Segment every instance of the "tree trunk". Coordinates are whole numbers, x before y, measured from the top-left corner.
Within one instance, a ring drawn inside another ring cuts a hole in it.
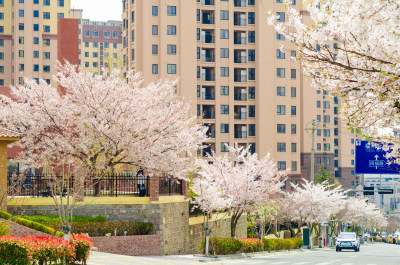
[[[234,211],[231,219],[231,236],[232,238],[236,238],[236,229],[237,223],[241,216],[243,212],[243,211],[239,210],[241,211]]]

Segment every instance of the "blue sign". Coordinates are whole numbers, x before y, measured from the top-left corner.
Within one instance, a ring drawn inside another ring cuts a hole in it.
[[[356,140],[355,168],[355,172],[358,174],[399,174],[400,170],[400,164],[390,163],[386,156],[387,152],[377,146],[377,143],[374,144],[367,141]]]

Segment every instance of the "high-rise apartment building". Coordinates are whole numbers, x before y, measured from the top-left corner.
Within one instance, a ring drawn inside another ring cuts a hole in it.
[[[121,69],[123,65],[122,52],[122,25],[121,21],[91,21],[87,19],[83,19],[83,10],[77,9],[71,9],[72,17],[79,20],[79,58],[82,69],[96,73],[100,73],[102,68],[109,73],[116,69]]]
[[[357,186],[358,180],[354,173],[354,135],[344,127],[338,115],[340,103],[337,99],[333,99],[324,91],[312,88],[310,82],[303,77],[299,63],[293,60],[297,51],[296,45],[267,25],[266,8],[276,13],[278,21],[285,22],[285,9],[280,0],[269,1],[239,0],[123,0],[123,37],[125,70],[133,69],[137,72],[142,72],[146,83],[164,79],[180,79],[176,92],[193,103],[193,111],[197,112],[198,122],[209,128],[207,143],[209,147],[198,153],[204,155],[212,149],[218,154],[227,152],[226,145],[238,144],[244,146],[251,144],[251,150],[264,157],[269,151],[280,169],[289,169],[289,181],[296,183],[301,177],[310,178],[312,131],[312,120],[319,120],[315,133],[315,173],[322,166],[333,173],[345,187]],[[292,0],[292,4],[300,10],[302,1]],[[281,50],[281,45],[285,45],[285,51]]]
[[[27,76],[37,79],[41,78],[50,83],[51,78],[56,72],[55,66],[57,58],[57,21],[61,18],[69,18],[70,14],[70,0],[0,0],[0,86],[6,86],[23,84],[23,78]]]

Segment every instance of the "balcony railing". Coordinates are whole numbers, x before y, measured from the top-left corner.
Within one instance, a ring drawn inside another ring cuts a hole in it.
[[[203,17],[203,19],[202,23],[205,24],[212,24],[216,23],[214,21],[214,17]]]
[[[247,131],[235,131],[234,136],[235,138],[239,138],[242,139],[247,138]]]
[[[202,92],[202,100],[215,100],[215,93],[209,92]]]
[[[204,55],[203,53],[202,58],[202,62],[215,62],[215,56],[213,55]]]
[[[234,40],[234,44],[237,44],[242,45],[246,44],[246,37],[235,37]]]
[[[215,43],[215,39],[213,35],[203,35],[202,38],[202,43]]]
[[[204,111],[203,114],[203,119],[215,119],[215,111]]]
[[[202,76],[202,81],[215,81],[215,75],[214,73],[210,74],[203,73]]]
[[[245,75],[235,75],[234,80],[236,82],[247,82],[247,76]]]
[[[243,111],[241,112],[235,112],[234,117],[235,119],[246,120],[247,116],[247,112]]]
[[[247,94],[245,93],[235,93],[234,95],[234,99],[240,101],[246,101],[247,99]]]
[[[247,59],[246,61],[247,57],[245,56],[235,56],[234,58],[234,62],[237,63],[246,63]]]
[[[206,134],[207,137],[210,138],[215,138],[215,128],[209,128]]]
[[[234,21],[234,25],[237,26],[246,26],[246,18],[235,18]]]

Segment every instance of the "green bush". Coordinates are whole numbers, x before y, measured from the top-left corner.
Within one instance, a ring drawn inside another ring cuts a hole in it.
[[[0,223],[0,236],[4,236],[8,235],[10,231],[9,224],[7,223]]]
[[[288,250],[300,248],[303,246],[303,240],[298,238],[292,238],[288,239],[264,239],[262,240],[264,244],[264,250],[268,251],[281,250]]]
[[[11,219],[12,215],[8,213],[1,211],[0,212],[0,218],[8,220]]]
[[[12,242],[0,240],[0,264],[15,265],[30,265],[31,263],[28,253],[28,249],[25,247],[16,242]]]
[[[264,250],[268,251],[272,251],[276,249],[276,241],[275,241],[271,239],[264,239],[262,240],[264,244]]]
[[[259,252],[264,250],[264,244],[260,239],[254,238],[244,238],[239,240],[243,245],[242,249],[239,251],[244,253],[255,252]]]
[[[210,239],[209,246],[209,254],[222,255],[224,255],[235,254],[239,252],[243,246],[243,242],[242,244],[239,240],[232,238],[217,238],[215,237]],[[200,247],[200,249],[204,254],[205,248],[205,241],[204,239]],[[213,253],[213,250],[215,250],[215,253]]]
[[[40,223],[46,225],[49,223],[59,222],[60,221],[59,216],[55,215],[35,215],[33,216],[23,216],[23,218],[32,221]],[[106,217],[100,216],[93,217],[77,216],[73,216],[72,219],[73,222],[106,222]]]

